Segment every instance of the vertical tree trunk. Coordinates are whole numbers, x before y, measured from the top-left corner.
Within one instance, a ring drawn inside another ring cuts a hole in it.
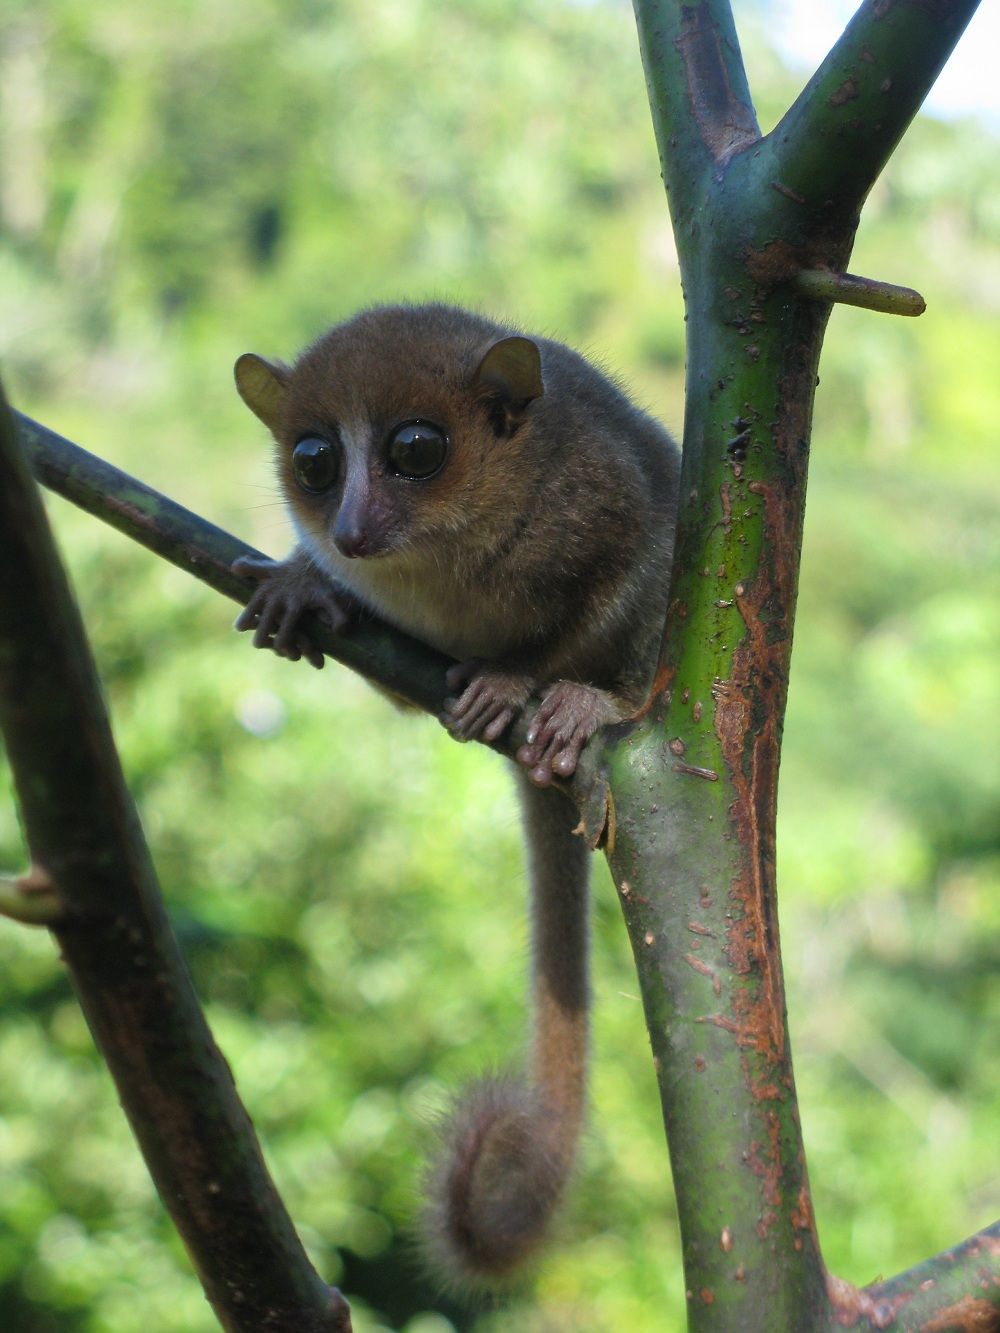
[[[659,1083],[678,1201],[691,1329],[805,1330],[858,1320],[888,1328],[897,1310],[827,1276],[820,1255],[796,1104],[778,934],[775,865],[776,792],[793,631],[813,403],[821,345],[832,301],[841,300],[915,314],[923,307],[917,294],[844,277],[863,200],[976,6],[973,0],[869,0],[781,124],[765,139],[757,127],[728,0],[635,0],[644,64],[681,264],[688,332],[687,393],[678,540],[663,654],[653,700],[641,725],[612,748],[607,848],[637,964]]]

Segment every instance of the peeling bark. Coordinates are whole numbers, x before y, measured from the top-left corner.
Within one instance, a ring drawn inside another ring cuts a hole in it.
[[[727,0],[673,7],[658,0],[634,0],[653,115],[678,246],[688,322],[687,395],[680,511],[670,603],[654,696],[625,746],[611,747],[609,759],[618,830],[611,861],[637,965],[657,1071],[680,1215],[691,1328],[755,1330],[906,1327],[927,1270],[862,1293],[827,1274],[820,1254],[796,1105],[778,935],[774,837],[779,757],[789,673],[816,373],[827,316],[837,300],[910,315],[923,307],[917,293],[845,274],[864,198],[975,6],[969,1],[866,3],[782,123],[766,138],[756,132]],[[1000,1307],[973,1279],[964,1259],[965,1292],[935,1290],[925,1318],[979,1318],[970,1301]]]

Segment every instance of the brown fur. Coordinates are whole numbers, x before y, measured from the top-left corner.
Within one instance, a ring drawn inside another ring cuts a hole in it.
[[[429,1246],[454,1281],[481,1282],[503,1278],[535,1250],[568,1178],[583,1114],[587,1039],[587,852],[572,832],[574,812],[564,797],[545,789],[555,774],[570,775],[590,734],[640,707],[652,677],[665,610],[676,512],[679,458],[672,439],[581,356],[555,341],[530,338],[464,310],[433,305],[371,309],[328,331],[289,368],[247,355],[236,364],[239,392],[275,436],[280,483],[303,541],[290,559],[275,566],[243,565],[262,582],[236,626],[255,629],[255,644],[321,664],[321,657],[295,628],[302,611],[318,605],[336,625],[359,603],[460,661],[448,677],[454,691],[441,720],[459,739],[499,737],[533,695],[542,700],[519,756],[532,873],[534,1027],[530,1082],[496,1081],[474,1087],[448,1121],[449,1147],[432,1176]],[[421,479],[398,475],[389,461],[387,441],[398,426],[416,420],[434,423],[447,437],[448,453],[438,473]],[[317,496],[296,482],[292,451],[306,437],[330,442],[341,465],[336,483]]]

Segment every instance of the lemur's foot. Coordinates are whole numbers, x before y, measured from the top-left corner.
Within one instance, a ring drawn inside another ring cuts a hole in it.
[[[497,740],[523,709],[531,693],[531,682],[523,675],[498,669],[477,658],[454,665],[446,674],[448,688],[461,692],[445,701],[440,720],[449,732],[459,740],[480,739],[489,742]]]
[[[294,560],[281,562],[253,557],[242,557],[232,564],[233,573],[258,580],[258,585],[233,626],[239,631],[254,630],[253,645],[258,648],[269,648],[279,655],[295,662],[304,657],[314,668],[322,669],[325,657],[309,634],[298,624],[305,612],[314,611],[335,631],[339,631],[349,622],[356,607],[354,600],[322,573]]]
[[[575,772],[582,749],[593,734],[602,726],[621,716],[612,700],[606,693],[591,686],[568,681],[557,681],[544,692],[541,703],[530,725],[525,743],[517,749],[517,760],[526,770],[531,781],[542,788],[551,784],[553,776],[568,778]]]

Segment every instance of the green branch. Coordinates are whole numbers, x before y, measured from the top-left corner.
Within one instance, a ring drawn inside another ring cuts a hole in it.
[[[664,182],[668,192],[679,251],[697,225],[696,212],[700,183],[707,183],[715,167],[760,138],[729,0],[703,0],[690,6],[674,0],[633,0],[640,46]]]
[[[51,540],[41,501],[17,443],[14,423],[0,393],[0,722],[18,794],[36,883],[55,885],[66,914],[50,922],[97,1045],[105,1059],[158,1190],[187,1246],[216,1316],[231,1333],[256,1333],[264,1327],[285,1333],[349,1333],[347,1303],[314,1272],[265,1168],[252,1124],[240,1103],[226,1061],[213,1043],[166,916],[136,812],[123,778],[94,666],[76,606]],[[25,890],[7,882],[3,888],[8,909]]]
[[[867,2],[801,98],[771,135],[758,139],[726,0],[692,4],[635,0],[644,64],[683,276],[688,340],[682,495],[658,695],[643,725],[611,757],[616,838],[609,854],[637,966],[656,1067],[680,1217],[691,1330],[812,1330],[845,1324],[838,1300],[848,1289],[825,1274],[813,1213],[795,1095],[778,934],[775,835],[778,765],[791,655],[815,383],[826,321],[833,303],[849,299],[875,309],[916,312],[920,296],[845,274],[862,202],[974,8],[970,0],[875,0]],[[974,1287],[972,1269],[964,1268],[964,1291]]]
[[[849,219],[852,208],[856,213],[927,94],[976,9],[980,0],[866,0],[792,107],[766,139],[773,156],[774,179],[803,201],[803,209],[816,218],[833,210]]]
[[[903,1332],[911,1329],[954,1330],[981,1333],[1000,1329],[1000,1221],[950,1250],[943,1252],[890,1280],[873,1284],[852,1296],[841,1284],[842,1299],[834,1302],[838,1309],[859,1309],[870,1328]]]

